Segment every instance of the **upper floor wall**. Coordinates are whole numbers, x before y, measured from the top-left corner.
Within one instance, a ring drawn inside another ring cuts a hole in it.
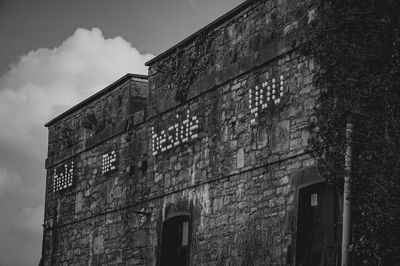
[[[55,118],[45,125],[48,129],[49,134],[48,145],[48,157],[46,161],[46,169],[58,162],[82,150],[94,145],[108,131],[117,131],[123,127],[129,117],[133,114],[142,110],[141,117],[143,120],[147,97],[147,76],[132,74],[128,74],[107,87]],[[107,133],[112,134],[113,132]]]
[[[298,29],[306,25],[313,16],[313,10],[310,1],[269,1],[247,1],[224,16],[167,51],[147,63],[149,67],[149,96],[147,117],[148,133],[152,137],[149,144],[154,163],[155,181],[165,181],[163,186],[166,192],[235,173],[271,162],[298,155],[305,152],[308,144],[308,126],[313,118],[313,110],[319,91],[311,85],[314,61],[299,54],[297,37]]]
[[[205,91],[247,72],[292,49],[296,46],[296,31],[305,25],[312,17],[313,13],[311,1],[289,0],[273,0],[253,1],[249,0],[173,47],[147,63],[149,67],[149,109],[148,116],[150,117],[163,112],[178,105],[186,100],[194,97]]]
[[[49,130],[48,158],[46,160],[47,177],[46,188],[46,217],[54,216],[53,211],[59,200],[69,195],[74,195],[90,182],[90,175],[86,167],[89,161],[92,167],[98,160],[99,172],[104,176],[118,173],[118,161],[122,156],[120,152],[120,147],[124,146],[127,151],[129,149],[120,142],[127,143],[119,136],[126,131],[129,125],[137,125],[144,122],[147,96],[147,76],[128,74],[120,79],[62,114],[45,125]],[[58,211],[58,215],[69,211]],[[99,158],[95,158],[94,153],[99,154]],[[91,185],[95,185],[92,181]]]

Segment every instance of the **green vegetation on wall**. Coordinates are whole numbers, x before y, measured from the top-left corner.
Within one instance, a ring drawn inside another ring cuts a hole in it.
[[[316,2],[315,16],[305,33],[304,52],[314,58],[317,66],[313,83],[320,91],[319,102],[315,108],[316,119],[311,128],[311,148],[323,175],[339,188],[343,188],[344,166],[344,158],[346,142],[345,131],[347,119],[350,115],[354,124],[354,132],[352,144],[354,150],[352,174],[353,227],[351,250],[354,265],[396,265],[400,260],[400,102],[400,2],[393,0],[325,0]]]

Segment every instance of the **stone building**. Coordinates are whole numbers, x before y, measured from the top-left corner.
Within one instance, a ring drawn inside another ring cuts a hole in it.
[[[106,88],[47,123],[49,136],[42,261],[43,265],[324,265],[337,265],[339,259],[341,212],[339,199],[332,189],[326,188],[324,181],[317,172],[314,161],[307,152],[308,130],[318,91],[312,86],[313,60],[303,56],[298,52],[296,34],[314,15],[307,1],[289,0],[276,0],[254,1],[249,0],[147,63],[149,70],[149,76],[128,74]]]

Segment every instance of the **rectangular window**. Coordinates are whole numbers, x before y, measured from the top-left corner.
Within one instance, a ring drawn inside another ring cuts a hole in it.
[[[189,227],[189,221],[184,221],[182,224],[182,246],[188,246]]]

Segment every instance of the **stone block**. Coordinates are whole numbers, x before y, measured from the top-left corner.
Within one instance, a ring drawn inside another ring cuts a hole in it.
[[[241,148],[237,151],[236,161],[237,159],[237,165],[236,165],[238,169],[243,168],[245,164],[245,157],[244,150],[245,149]]]
[[[78,192],[76,195],[75,200],[75,212],[76,214],[82,211],[83,199],[83,194],[82,192]]]
[[[104,251],[104,239],[102,235],[93,238],[93,254],[97,255],[98,254],[102,254]]]
[[[285,121],[281,121],[275,125],[275,128],[273,136],[273,144],[272,142],[274,152],[279,152],[286,151],[289,147],[290,126],[290,121],[288,120],[283,120]]]

